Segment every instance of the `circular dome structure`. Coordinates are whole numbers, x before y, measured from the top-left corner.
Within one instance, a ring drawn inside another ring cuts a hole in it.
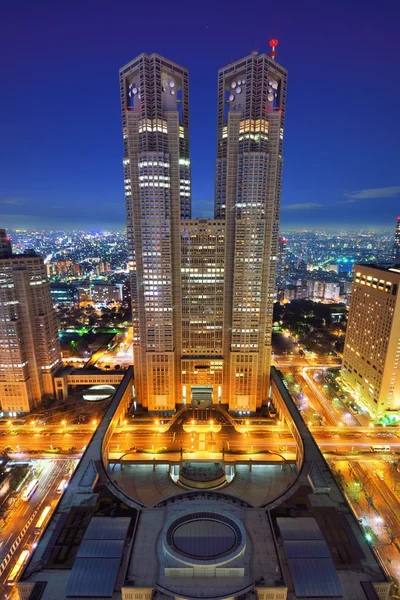
[[[173,543],[176,549],[186,555],[199,559],[208,559],[223,555],[232,550],[235,545],[237,539],[234,530],[227,524],[212,520],[198,519],[184,523],[176,528],[172,535]]]
[[[177,519],[170,524],[166,533],[166,541],[170,554],[180,559],[187,564],[208,561],[212,563],[223,563],[232,560],[232,556],[241,551],[244,545],[244,533],[241,526],[234,520],[219,513],[209,512],[198,512],[187,514]]]
[[[82,396],[84,400],[93,402],[105,400],[110,398],[115,392],[115,386],[110,385],[101,384],[103,385],[95,385],[90,387],[84,395]]]

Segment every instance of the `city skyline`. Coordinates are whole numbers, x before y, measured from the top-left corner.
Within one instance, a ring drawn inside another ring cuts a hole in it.
[[[325,8],[316,5],[305,10],[291,4],[294,27],[277,8],[265,26],[262,18],[248,33],[242,32],[231,44],[231,32],[241,31],[238,18],[230,15],[223,27],[223,8],[211,12],[210,6],[204,6],[204,19],[183,30],[183,15],[177,12],[154,25],[150,35],[136,32],[135,36],[112,36],[118,16],[108,15],[96,4],[95,22],[90,1],[81,9],[80,20],[75,19],[75,4],[69,5],[60,21],[56,21],[49,3],[43,2],[44,15],[32,13],[29,5],[22,15],[10,6],[3,22],[6,27],[1,39],[8,49],[3,71],[3,82],[7,90],[0,100],[3,137],[1,159],[5,175],[0,200],[0,220],[7,228],[34,226],[53,227],[57,223],[68,229],[78,215],[83,226],[121,228],[124,221],[123,191],[119,175],[122,148],[118,135],[118,95],[114,92],[119,66],[142,49],[153,49],[184,65],[192,74],[190,85],[193,186],[193,216],[211,217],[214,199],[215,125],[215,96],[218,68],[255,48],[268,52],[268,37],[279,37],[278,59],[290,68],[292,93],[287,116],[289,131],[286,141],[286,177],[282,198],[282,226],[316,226],[320,224],[389,226],[396,215],[400,182],[397,177],[399,124],[392,119],[399,83],[391,75],[396,65],[396,52],[393,7],[374,7],[371,2],[363,14],[363,28],[356,28],[359,18],[357,7],[346,8],[346,21],[341,20],[341,3],[337,4],[326,21]],[[385,83],[385,109],[374,119],[376,101],[372,99],[371,68]],[[48,47],[59,48],[57,69]],[[28,50],[31,63],[29,70],[20,75]],[[110,49],[101,39],[111,35],[113,43]],[[24,177],[19,176],[21,155],[24,160]],[[50,89],[58,101],[48,102]],[[30,110],[24,110],[28,93]],[[65,74],[59,77],[59,65]],[[339,44],[338,39],[352,40]],[[74,37],[78,44],[69,44]]]

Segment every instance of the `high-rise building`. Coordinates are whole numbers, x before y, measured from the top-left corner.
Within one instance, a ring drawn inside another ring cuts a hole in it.
[[[397,217],[397,221],[394,241],[392,253],[392,258],[396,264],[400,264],[400,217]]]
[[[188,105],[188,73],[186,69],[155,54],[142,54],[120,70],[120,78],[124,147],[124,178],[127,214],[127,231],[131,278],[134,343],[135,385],[139,401],[151,411],[173,411],[177,402],[181,402],[182,311],[181,306],[181,220],[190,218],[191,210]]]
[[[270,366],[273,301],[274,295],[278,238],[282,166],[283,125],[286,102],[287,71],[275,61],[273,56],[254,53],[221,69],[218,74],[217,158],[216,173],[215,216],[226,219],[225,247],[224,334],[224,393],[228,396],[230,409],[254,412],[267,396]]]
[[[386,268],[373,265],[356,264],[343,356],[342,377],[354,391],[359,402],[375,417],[379,417],[389,410],[400,410],[400,303],[399,299],[400,269]]]
[[[274,61],[275,51],[272,56],[252,54],[220,70],[218,76],[218,131],[215,199],[215,219],[190,220],[190,175],[188,111],[188,74],[185,69],[157,55],[141,55],[120,70],[124,147],[124,176],[133,306],[135,383],[138,400],[151,411],[173,411],[176,405],[194,397],[198,387],[215,402],[227,403],[232,411],[253,413],[267,399],[271,350],[272,317],[277,255],[282,164],[283,124],[286,99],[286,70]]]
[[[3,228],[0,232],[0,393],[1,409],[6,412],[15,413],[29,413],[34,406],[46,396],[54,396],[53,374],[61,364],[61,355],[56,315],[53,308],[49,284],[43,259],[31,251],[24,254],[13,254],[10,242]]]
[[[284,236],[280,236],[278,240],[278,251],[277,260],[276,279],[276,283],[278,289],[283,285],[284,281],[285,256],[286,252],[286,247],[288,240]]]

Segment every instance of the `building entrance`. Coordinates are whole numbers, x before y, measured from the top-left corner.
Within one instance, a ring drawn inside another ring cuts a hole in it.
[[[195,406],[200,406],[205,407],[213,405],[213,386],[191,386],[191,404]]]

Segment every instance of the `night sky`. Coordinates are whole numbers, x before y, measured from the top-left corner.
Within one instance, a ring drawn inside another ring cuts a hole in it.
[[[269,52],[268,39],[279,38],[278,61],[289,70],[282,208],[282,227],[378,226],[393,229],[400,210],[400,45],[399,36],[400,2],[396,0],[300,0],[239,2],[235,0],[173,1],[37,0],[2,0],[0,18],[0,227],[121,228],[125,220],[122,168],[122,145],[118,69],[142,52],[156,52],[190,69],[190,106],[193,216],[213,216],[217,73],[218,68],[255,50]]]

